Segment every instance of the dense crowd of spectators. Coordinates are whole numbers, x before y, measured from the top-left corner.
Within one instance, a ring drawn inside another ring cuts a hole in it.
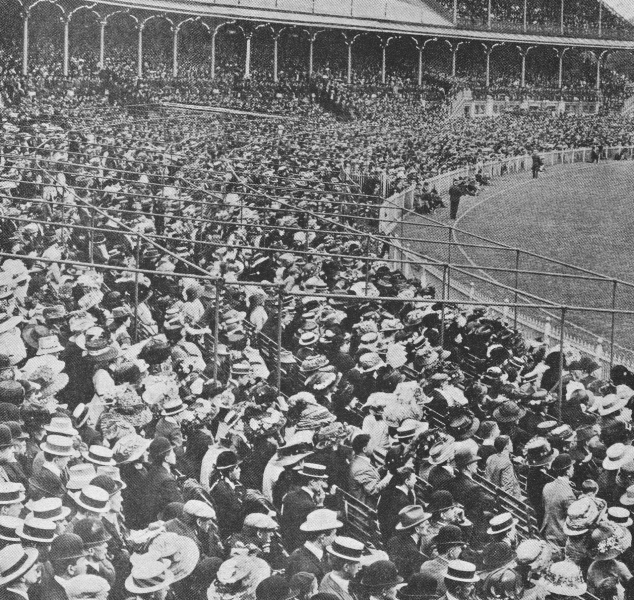
[[[2,63],[2,148],[0,160],[0,600],[166,598],[269,600],[518,599],[581,597],[588,591],[602,599],[633,598],[631,537],[634,476],[631,423],[634,375],[620,365],[607,374],[590,357],[524,337],[487,309],[437,302],[434,292],[389,261],[389,240],[375,235],[380,197],[376,185],[359,188],[346,172],[389,177],[391,190],[422,183],[432,175],[493,159],[555,149],[632,143],[632,121],[613,113],[592,116],[521,114],[478,119],[447,119],[445,97],[462,84],[427,71],[424,91],[393,75],[384,89],[369,75],[345,88],[342,73],[318,69],[313,80],[286,70],[275,83],[257,68],[245,82],[237,63],[221,62],[215,82],[197,82],[195,69],[176,81],[147,63],[148,80],[135,81],[135,63],[113,52],[103,69],[75,57],[69,79],[62,79],[54,52],[50,64],[35,65],[26,79],[10,53]],[[530,507],[540,529],[521,538],[515,517],[504,511],[478,476]],[[160,109],[159,102],[171,101],[273,113],[278,118],[201,114]],[[340,504],[349,494],[379,522],[379,537],[360,536]]]

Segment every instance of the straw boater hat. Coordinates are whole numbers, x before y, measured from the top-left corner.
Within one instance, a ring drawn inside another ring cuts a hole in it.
[[[132,570],[125,582],[125,589],[133,594],[146,595],[167,588],[172,584],[174,577],[171,571],[169,571],[164,562],[156,559],[154,555],[145,555],[137,556],[136,560],[132,561]]]
[[[337,513],[331,510],[322,508],[323,509],[317,509],[308,514],[305,521],[300,526],[300,530],[306,532],[312,532],[329,531],[343,527],[343,523],[337,519]]]
[[[39,518],[32,515],[27,516],[25,520],[21,522],[16,531],[19,539],[42,544],[47,545],[51,544],[57,533],[57,528],[56,523],[52,520]]]
[[[474,564],[460,560],[453,560],[448,563],[448,570],[444,577],[450,580],[465,583],[477,583],[480,579],[476,572],[476,567]]]
[[[66,519],[71,514],[71,509],[63,505],[61,498],[43,498],[39,500],[29,500],[25,506],[31,513],[31,515],[39,519],[54,521],[58,521]]]
[[[7,542],[20,542],[20,538],[17,534],[17,530],[23,521],[21,518],[5,515],[0,515],[0,540]]]
[[[580,569],[575,563],[569,560],[564,560],[552,564],[546,573],[544,577],[546,592],[560,596],[579,597],[586,593],[587,587]]]
[[[327,552],[332,555],[350,562],[359,562],[363,553],[365,548],[364,544],[352,538],[341,536],[336,536],[333,543],[326,548]]]
[[[5,586],[9,583],[18,579],[30,570],[37,561],[39,557],[39,553],[37,549],[31,548],[24,548],[19,544],[14,544],[4,547],[0,552],[0,586]]]
[[[193,572],[197,565],[200,558],[200,551],[195,541],[188,537],[179,535],[171,532],[167,532],[161,534],[154,539],[149,546],[148,553],[155,556],[161,560],[169,560],[169,564],[168,568],[173,575],[173,582],[177,582],[189,576]]]
[[[109,493],[101,488],[89,484],[78,492],[68,494],[75,502],[80,507],[90,512],[103,513],[110,511]]]

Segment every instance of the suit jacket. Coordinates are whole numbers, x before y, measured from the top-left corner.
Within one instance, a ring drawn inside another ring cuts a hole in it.
[[[47,497],[57,497],[61,498],[66,494],[66,489],[61,477],[51,471],[47,468],[41,468],[37,474],[29,479],[29,497],[34,500],[38,500]]]
[[[430,558],[421,551],[411,535],[411,531],[403,531],[395,534],[388,542],[387,547],[387,551],[391,561],[395,564],[401,576],[407,581],[413,574],[418,573],[423,563]]]
[[[44,567],[42,570],[42,574],[40,582],[30,587],[28,594],[30,599],[45,600],[69,600],[65,590],[54,578],[52,567],[49,562],[48,568]]]
[[[145,501],[146,486],[148,475],[146,468],[137,463],[135,464],[123,464],[120,468],[120,474],[127,487],[122,490],[123,504],[122,510],[126,521],[127,526],[131,529],[142,529],[146,526],[143,508]]]
[[[495,498],[482,487],[462,472],[458,472],[449,490],[452,494],[454,500],[464,506],[465,515],[473,524],[473,528],[472,541],[477,544],[485,538],[489,519],[495,514],[496,502]]]
[[[355,597],[348,591],[342,588],[337,581],[336,582],[329,571],[323,578],[319,586],[319,592],[332,594],[340,600],[355,600]]]
[[[521,491],[518,479],[517,479],[513,465],[508,454],[503,454],[495,453],[488,458],[485,471],[485,477],[496,486],[502,489],[506,492],[517,498],[521,498]]]
[[[237,483],[233,488],[225,479],[221,477],[216,482],[212,483],[210,490],[210,496],[213,502],[217,515],[217,521],[220,534],[223,539],[241,531],[244,519],[243,504],[244,487]]]
[[[151,465],[148,470],[143,505],[139,507],[142,511],[144,527],[157,520],[159,515],[170,502],[184,502],[183,497],[175,477],[170,473],[161,465]]]
[[[318,508],[313,498],[305,491],[305,490],[301,489],[289,492],[284,498],[282,504],[282,511],[280,520],[281,530],[287,549],[292,550],[299,547],[303,542],[303,536],[300,529],[300,525],[304,522],[309,513]]]
[[[399,520],[398,513],[405,507],[415,503],[415,497],[413,493],[405,494],[402,490],[395,487],[389,486],[381,493],[377,507],[377,515],[379,522],[381,533],[386,541],[394,535],[395,527]]]
[[[305,546],[301,546],[293,551],[289,557],[285,573],[287,578],[291,577],[295,574],[301,572],[306,572],[314,574],[319,583],[329,569],[326,560],[326,555],[320,560],[309,550]]]
[[[371,507],[375,505],[379,494],[388,484],[389,480],[382,480],[378,470],[373,466],[368,458],[364,456],[355,456],[350,466],[349,481],[349,492],[356,498],[365,504]]]
[[[428,476],[428,481],[434,490],[434,491],[441,490],[449,490],[453,481],[456,477],[451,475],[443,465],[435,465],[430,469]]]
[[[420,571],[434,578],[437,583],[437,588],[436,593],[444,594],[446,590],[444,578],[448,570],[448,561],[440,556],[438,556],[433,559],[426,562],[421,566]]]
[[[577,499],[568,480],[562,477],[558,477],[554,480],[546,484],[543,489],[544,518],[541,530],[543,536],[561,546],[565,545],[566,537],[563,528],[567,515],[567,510],[569,505]]]

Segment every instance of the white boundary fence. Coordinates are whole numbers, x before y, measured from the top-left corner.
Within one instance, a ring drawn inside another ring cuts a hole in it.
[[[401,263],[401,269],[408,277],[419,277],[427,284],[436,286],[444,298],[457,301],[466,300],[485,302],[512,302],[513,291],[499,287],[499,297],[491,298],[491,290],[496,286],[493,278],[489,286],[480,281],[480,287],[487,287],[487,291],[478,288],[478,284],[473,282],[465,283],[465,274],[452,271],[449,279],[440,261],[439,267],[420,264]],[[380,209],[379,229],[382,233],[391,235],[390,258],[396,260],[420,261],[420,252],[417,256],[407,249],[408,242],[402,242],[404,224],[414,207],[414,186],[386,198]],[[634,371],[634,350],[615,345],[610,349],[610,341],[595,333],[572,323],[566,323],[564,338],[566,344],[584,354],[594,357],[603,367],[604,375],[608,375],[611,364],[622,364]],[[551,315],[544,311],[543,319],[519,312],[511,318],[508,307],[495,310],[504,320],[516,322],[518,328],[530,339],[541,338],[552,346],[559,344],[560,334],[556,312]],[[532,156],[525,155],[486,163],[483,167],[483,174],[490,177],[500,177],[506,174],[530,171],[532,166]],[[539,153],[546,167],[590,161],[591,148],[579,148]],[[441,196],[446,196],[455,178],[462,177],[473,177],[476,172],[475,166],[469,166],[427,179],[428,183],[435,187]],[[625,150],[622,159],[632,159],[634,155],[634,146],[617,146],[604,148],[602,159],[613,159]],[[483,267],[497,265],[479,265]]]

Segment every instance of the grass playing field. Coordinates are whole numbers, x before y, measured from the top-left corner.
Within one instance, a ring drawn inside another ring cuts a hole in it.
[[[474,248],[467,245],[488,243],[469,234],[475,234],[511,246],[606,275],[607,281],[595,276],[590,280],[582,280],[583,272],[521,253],[520,268],[534,273],[519,275],[517,283],[521,290],[559,305],[583,305],[606,308],[612,307],[613,278],[634,282],[634,162],[609,161],[598,164],[577,164],[550,168],[535,181],[529,173],[509,175],[495,180],[476,197],[462,199],[455,227],[465,231],[455,233],[454,239],[459,243],[451,251],[451,264],[508,268],[510,272],[470,270],[473,275],[457,273],[451,276],[464,283],[474,282],[477,289],[498,300],[513,299],[514,294],[475,279],[475,275],[490,278],[510,286],[515,286],[516,251]],[[423,219],[417,218],[404,229],[404,235],[421,241],[410,246],[444,262],[449,259],[447,245],[432,242],[447,241],[447,230],[425,227]],[[568,311],[567,320],[609,341],[611,335],[613,318],[590,311]],[[621,346],[634,349],[634,317],[619,316],[615,320],[615,342]],[[634,287],[617,285],[616,308],[634,311]],[[447,209],[440,209],[432,217],[445,224],[449,223]],[[555,274],[569,275],[564,279]]]

